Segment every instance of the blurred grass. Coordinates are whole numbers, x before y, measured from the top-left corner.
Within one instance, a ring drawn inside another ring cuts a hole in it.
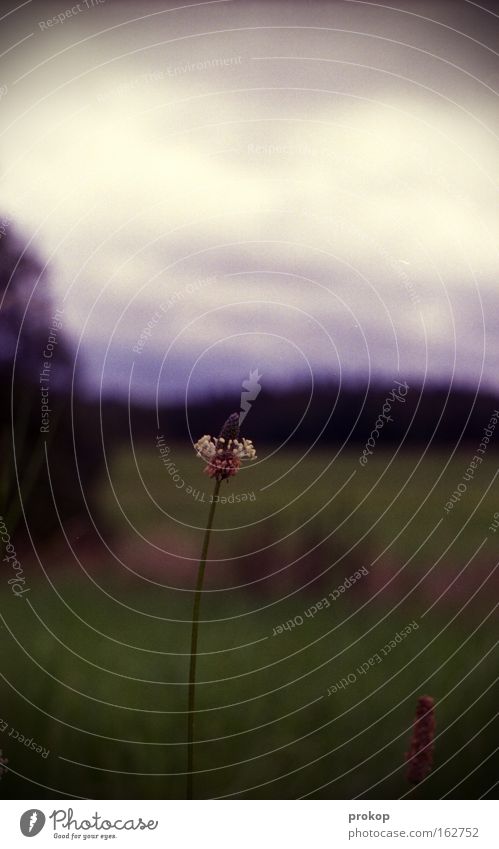
[[[259,463],[246,465],[228,487],[223,486],[227,497],[252,493],[256,498],[253,502],[218,504],[216,521],[216,539],[211,552],[214,558],[235,557],[283,538],[280,560],[295,558],[306,540],[312,543],[328,537],[332,559],[347,553],[354,566],[365,561],[368,555],[378,556],[386,551],[391,560],[404,565],[410,557],[411,570],[426,569],[440,558],[462,562],[472,556],[483,540],[498,508],[497,487],[493,480],[498,468],[498,454],[490,451],[459,502],[446,515],[444,507],[459,483],[474,454],[474,446],[451,457],[442,451],[401,451],[397,455],[378,450],[363,469],[358,462],[359,451],[347,450],[336,457],[335,452],[313,451],[306,456],[296,451],[285,450],[269,458],[270,450],[259,451]],[[145,536],[158,528],[158,512],[162,510],[167,531],[197,552],[199,548],[212,488],[210,479],[201,473],[203,463],[191,452],[173,446],[167,459],[172,459],[184,485],[178,489],[162,466],[160,455],[154,449],[141,451],[133,459],[128,453],[118,456],[112,470],[112,487],[104,487],[102,499],[109,525],[116,533],[129,533],[131,525]],[[189,486],[204,497],[204,502],[187,493]],[[226,532],[238,528],[237,536]]]
[[[474,453],[474,447],[459,452],[452,458],[441,451],[401,451],[397,456],[379,449],[364,468],[359,465],[357,452],[349,450],[336,457],[334,452],[314,451],[305,456],[296,451],[282,451],[269,459],[270,450],[259,451],[259,463],[245,465],[230,485],[222,488],[226,496],[253,493],[255,502],[218,504],[217,515],[220,555],[224,557],[224,529],[240,528],[238,540],[242,549],[271,524],[273,537],[308,532],[316,539],[335,532],[349,547],[369,543],[378,553],[390,542],[390,556],[404,562],[410,554],[414,566],[437,558],[447,546],[458,545],[460,552],[473,552],[482,540],[498,506],[495,484],[486,491],[498,467],[498,455],[491,451],[462,498],[447,515],[443,508],[460,481]],[[169,455],[180,475],[179,488],[171,481],[155,449],[139,452],[134,459],[128,452],[118,454],[112,468],[112,487],[103,487],[101,502],[114,530],[127,533],[131,530],[126,518],[140,531],[146,533],[158,525],[158,507],[176,522],[175,533],[192,535],[190,525],[203,529],[212,488],[210,479],[201,473],[203,463],[190,451],[173,446]],[[440,518],[444,520],[438,532],[426,541],[423,549],[421,543]],[[204,501],[187,492],[189,486],[203,495]],[[227,541],[228,554],[233,554],[234,540]]]
[[[492,573],[498,554],[490,540],[480,549],[474,583],[469,578],[474,562],[424,618],[420,617],[437,598],[427,581],[415,584],[449,546],[437,570],[445,588],[484,539],[497,503],[494,490],[479,502],[497,465],[493,454],[453,513],[446,517],[442,508],[467,467],[470,451],[455,457],[431,496],[426,497],[446,462],[443,454],[428,454],[415,472],[418,455],[405,453],[390,465],[390,456],[379,452],[341,489],[356,467],[357,454],[345,453],[321,476],[332,457],[317,451],[289,472],[300,456],[295,452],[280,452],[277,458],[244,470],[226,493],[256,492],[254,503],[219,505],[217,529],[255,523],[235,533],[218,533],[212,545],[212,557],[238,556],[308,521],[275,555],[275,566],[333,529],[334,546],[324,554],[325,577],[285,599],[280,589],[265,595],[258,584],[250,590],[208,592],[203,600],[199,668],[197,736],[195,789],[198,797],[286,798],[314,794],[314,798],[397,798],[408,791],[403,768],[417,696],[428,692],[438,701],[435,771],[413,796],[473,798],[486,793],[495,780],[491,755],[494,748],[497,693],[494,689],[496,625]],[[11,798],[59,797],[64,793],[99,798],[181,798],[185,791],[185,711],[191,594],[142,581],[123,571],[104,548],[87,552],[87,577],[70,553],[39,552],[46,574],[25,554],[31,590],[24,600],[13,597],[4,580],[0,589],[2,619],[0,719],[51,750],[45,760],[2,732],[0,743],[12,771],[0,782],[0,793]],[[174,551],[197,550],[208,506],[185,492],[188,485],[211,492],[197,459],[173,447],[171,454],[186,485],[176,491],[155,451],[142,450],[136,455],[141,477],[164,514],[163,519],[144,489],[130,454],[116,454],[110,470],[114,493],[104,481],[100,494],[106,528],[116,534],[109,546],[125,555],[137,538],[116,503],[140,533],[169,542]],[[303,612],[339,584],[344,575],[369,562],[371,577],[293,630],[273,637],[274,627]],[[376,589],[374,560],[386,549],[395,570],[405,563],[409,592],[400,592],[398,583],[372,598],[367,588]],[[414,619],[420,626],[364,676],[355,671]],[[327,688],[354,673],[356,681],[328,697]],[[421,549],[422,542],[441,517],[445,519]],[[336,562],[351,548],[342,571]],[[149,547],[144,542],[141,557],[147,562]],[[303,498],[302,490],[320,476]]]

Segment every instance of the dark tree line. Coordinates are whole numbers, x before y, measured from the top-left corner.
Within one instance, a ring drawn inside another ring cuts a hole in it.
[[[284,392],[263,389],[245,420],[243,428],[244,434],[260,444],[265,443],[279,444],[289,439],[287,446],[310,444],[316,440],[318,446],[346,443],[358,446],[367,442],[384,408],[391,421],[385,421],[376,438],[377,443],[388,445],[404,443],[405,447],[431,445],[436,447],[461,443],[479,443],[494,411],[498,409],[499,398],[491,392],[477,392],[465,387],[455,388],[432,386],[423,390],[420,385],[411,385],[402,403],[391,400],[391,410],[385,406],[394,385],[374,385],[367,392],[363,386],[343,386],[340,392],[336,385],[324,383],[317,386],[309,406],[309,391],[299,387]],[[227,396],[203,401],[189,407],[189,424],[193,434],[216,433],[228,414],[239,409],[239,398]],[[160,428],[166,439],[188,442],[189,438],[184,405],[174,406],[165,405],[159,411]],[[156,433],[156,411],[138,406],[131,410],[132,428],[135,438],[148,440]],[[108,401],[104,408],[104,420],[114,427],[114,439],[128,439],[128,411],[121,412],[119,402]]]
[[[11,533],[26,533],[27,527],[35,540],[50,534],[59,528],[60,524],[85,515],[86,510],[75,457],[78,457],[83,489],[91,500],[92,488],[101,467],[98,449],[91,432],[76,425],[76,453],[73,444],[70,391],[73,353],[64,331],[64,324],[50,294],[49,279],[40,256],[34,248],[26,246],[11,224],[0,237],[0,385],[2,400],[0,408],[0,511]],[[82,418],[77,403],[76,420]]]

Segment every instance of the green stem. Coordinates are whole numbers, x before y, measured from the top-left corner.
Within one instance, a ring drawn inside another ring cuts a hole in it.
[[[188,700],[187,758],[187,799],[193,799],[193,793],[194,734],[196,670],[199,615],[202,592],[208,549],[218,495],[221,481],[217,480],[215,486],[204,537],[199,566],[193,606],[190,657]]]

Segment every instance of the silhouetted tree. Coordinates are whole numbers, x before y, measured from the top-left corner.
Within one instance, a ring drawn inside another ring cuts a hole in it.
[[[87,514],[80,484],[79,470],[83,489],[88,495],[100,467],[99,455],[90,429],[75,429],[75,445],[71,417],[71,400],[72,350],[63,330],[62,313],[54,306],[50,291],[48,274],[35,248],[25,246],[11,225],[0,237],[0,385],[3,402],[0,406],[1,467],[0,472],[0,515],[4,516],[11,532],[23,525],[24,518],[31,534],[36,538],[44,537],[57,530],[60,521]],[[75,395],[76,419],[79,400]]]

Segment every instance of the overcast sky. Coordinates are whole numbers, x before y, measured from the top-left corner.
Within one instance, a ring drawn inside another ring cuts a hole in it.
[[[268,380],[309,382],[317,378],[418,377],[498,386],[499,323],[497,177],[498,17],[471,2],[374,4],[362,2],[217,2],[201,4],[90,2],[65,17],[66,4],[27,4],[4,19],[0,109],[4,116],[0,145],[2,211],[17,221],[27,241],[33,236],[49,261],[56,306],[64,309],[65,328],[79,344],[91,387],[132,392],[143,397],[158,391],[170,397],[237,386],[256,367]]]

